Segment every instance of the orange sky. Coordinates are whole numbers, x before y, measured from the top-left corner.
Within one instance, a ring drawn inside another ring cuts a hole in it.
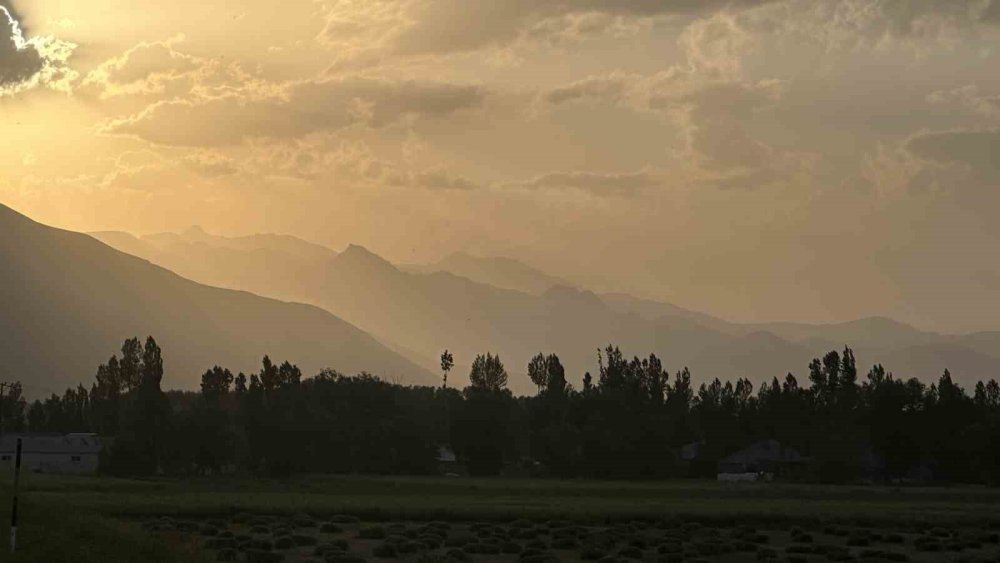
[[[349,0],[227,1],[0,0],[20,25],[0,17],[0,201],[41,221],[76,230],[176,231],[197,223],[218,234],[282,231],[339,248],[356,241],[397,262],[431,261],[455,250],[513,256],[602,290],[626,290],[737,320],[843,320],[878,314],[945,331],[1000,328],[1000,263],[994,257],[1000,226],[993,216],[1000,203],[1000,1],[994,0],[774,1],[458,0]]]

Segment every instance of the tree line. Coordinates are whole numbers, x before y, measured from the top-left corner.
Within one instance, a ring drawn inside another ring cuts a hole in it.
[[[162,391],[163,359],[154,339],[127,339],[118,355],[101,365],[89,390],[83,386],[28,404],[17,387],[4,398],[3,429],[39,432],[94,432],[113,439],[102,460],[102,469],[113,474],[146,475],[158,472],[182,474],[232,472],[278,476],[309,472],[389,474],[426,474],[438,471],[439,447],[449,446],[472,475],[518,473],[564,477],[643,479],[714,475],[718,460],[758,440],[774,440],[801,453],[808,463],[800,478],[821,481],[892,480],[918,476],[943,482],[1000,483],[1000,385],[993,379],[965,391],[946,370],[934,384],[898,377],[877,364],[861,378],[850,347],[811,361],[804,382],[789,373],[757,387],[746,378],[723,382],[718,379],[695,386],[687,367],[671,375],[656,355],[628,358],[614,345],[599,352],[596,378],[587,372],[575,387],[556,354],[540,354],[530,360],[526,370],[537,391],[533,396],[515,397],[508,388],[508,374],[500,357],[489,353],[474,358],[467,388],[448,388],[447,377],[455,362],[449,351],[442,354],[443,386],[435,388],[395,385],[365,372],[351,377],[328,369],[306,379],[298,367],[286,361],[278,365],[265,356],[258,372],[247,375],[216,366],[203,373],[200,392]],[[678,453],[689,445],[697,445],[695,459],[683,459]]]

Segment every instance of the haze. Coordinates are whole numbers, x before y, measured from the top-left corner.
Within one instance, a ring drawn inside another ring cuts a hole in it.
[[[1000,263],[997,256],[1000,161],[1000,1],[814,1],[416,0],[158,1],[0,0],[0,47],[0,202],[45,223],[77,231],[178,232],[198,223],[214,234],[286,233],[340,250],[355,242],[398,264],[429,264],[460,250],[478,256],[509,256],[596,291],[625,291],[741,322],[780,320],[834,322],[882,314],[931,331],[1000,330]]]

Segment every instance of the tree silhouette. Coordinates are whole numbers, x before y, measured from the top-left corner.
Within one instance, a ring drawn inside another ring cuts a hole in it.
[[[477,355],[472,365],[469,378],[473,387],[486,391],[497,392],[507,389],[508,375],[499,355],[493,356],[490,352],[485,355]]]
[[[121,354],[100,365],[90,390],[82,385],[29,403],[19,392],[4,396],[4,428],[49,432],[97,432],[113,438],[101,469],[121,475],[237,471],[284,476],[297,472],[426,473],[435,469],[435,446],[450,443],[473,475],[497,475],[513,460],[532,459],[531,472],[564,477],[653,478],[683,475],[715,476],[718,460],[757,441],[773,439],[800,452],[808,461],[798,477],[815,481],[890,480],[918,477],[942,482],[1000,483],[1000,384],[995,380],[977,382],[970,396],[947,370],[931,385],[897,376],[878,363],[859,384],[855,356],[849,347],[823,355],[808,364],[809,385],[802,385],[792,372],[757,385],[745,378],[713,379],[696,386],[687,367],[671,378],[656,354],[628,359],[612,344],[598,353],[599,381],[586,373],[580,393],[565,381],[565,370],[556,354],[537,354],[529,364],[529,375],[539,388],[537,396],[514,398],[507,388],[507,373],[500,358],[490,353],[476,357],[465,390],[399,386],[365,373],[350,377],[328,369],[309,379],[291,362],[274,363],[265,355],[258,373],[236,375],[219,365],[204,372],[200,393],[161,390],[165,360],[152,337],[139,348],[137,338],[124,341]],[[689,464],[679,456],[692,447],[699,453]]]
[[[527,369],[528,374],[530,379],[536,386],[538,393],[541,393],[548,383],[547,360],[543,353],[539,353],[530,360]]]
[[[449,373],[454,366],[454,359],[452,354],[447,349],[441,354],[440,361],[440,366],[443,373],[443,383],[442,388],[447,388],[447,381]]]

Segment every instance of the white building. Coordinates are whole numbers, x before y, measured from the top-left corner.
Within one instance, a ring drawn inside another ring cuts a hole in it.
[[[69,474],[89,474],[96,473],[99,463],[99,459],[103,446],[100,438],[93,434],[4,434],[0,439],[0,467],[9,470],[13,468],[15,462],[17,439],[22,438],[22,455],[21,470],[31,472]]]
[[[794,449],[783,445],[778,441],[771,439],[754,443],[728,456],[720,461],[718,465],[718,481],[745,481],[772,480],[776,474],[788,473],[790,469],[804,462],[804,458]]]

